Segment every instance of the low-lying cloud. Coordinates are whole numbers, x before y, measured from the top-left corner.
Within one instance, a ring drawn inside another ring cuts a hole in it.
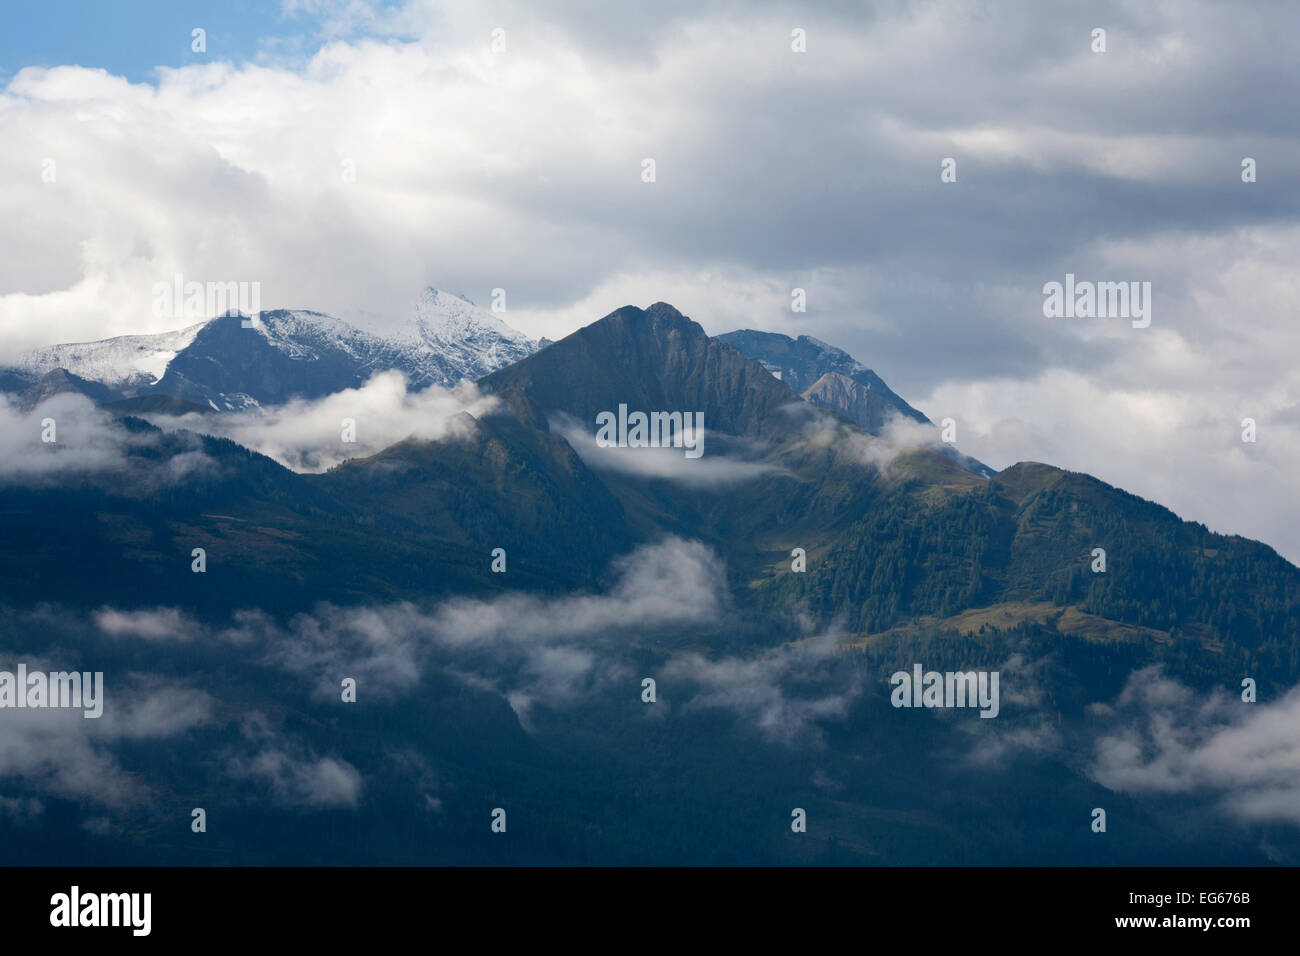
[[[118,420],[93,404],[88,398],[76,393],[57,393],[33,408],[24,407],[15,397],[0,393],[0,481],[35,485],[80,478],[104,479],[124,470],[133,451],[147,449],[157,444],[158,434],[128,431]],[[199,448],[182,448],[161,465],[149,468],[144,479],[155,485],[170,485],[211,471],[216,463]]]
[[[694,652],[671,659],[662,672],[664,677],[694,684],[698,690],[686,702],[685,707],[725,709],[750,722],[768,739],[788,745],[798,743],[822,743],[818,721],[843,718],[863,687],[859,679],[831,689],[830,667],[835,659],[835,639],[834,635],[764,651],[748,657],[733,656],[712,660]]]
[[[250,752],[233,753],[226,759],[226,772],[232,779],[250,781],[265,787],[278,805],[312,809],[355,808],[360,801],[363,785],[361,774],[349,761],[333,756],[319,756],[308,744],[272,730],[263,715],[254,712],[245,719],[241,735],[255,746]]]
[[[52,708],[7,710],[0,724],[0,778],[52,796],[91,802],[110,808],[122,808],[148,799],[148,786],[122,766],[112,750],[119,743],[173,739],[212,721],[215,702],[203,690],[144,674],[110,681],[104,690],[107,698],[102,719],[84,720],[81,710]],[[37,668],[36,657],[19,655],[15,658]]]
[[[585,427],[570,416],[552,413],[552,428],[563,437],[588,466],[597,470],[613,471],[648,479],[665,479],[694,489],[711,489],[729,486],[781,471],[780,467],[767,462],[745,460],[706,451],[701,457],[687,458],[682,447],[630,447],[606,446],[598,443],[594,431]],[[700,437],[707,450],[709,432],[704,431]]]
[[[429,670],[439,668],[475,686],[500,693],[523,719],[535,701],[561,706],[623,674],[624,665],[612,655],[600,652],[588,642],[627,630],[714,624],[723,611],[723,563],[702,543],[672,538],[642,547],[614,563],[615,581],[607,592],[551,598],[512,593],[491,599],[454,598],[426,611],[409,603],[365,608],[321,608],[314,614],[296,616],[284,629],[265,618],[247,616],[229,632],[235,640],[259,639],[270,664],[309,679],[319,697],[338,695],[340,676],[354,677],[366,694],[385,699],[411,692]]]
[[[790,410],[792,414],[806,416],[802,429],[802,439],[807,447],[815,449],[829,448],[852,463],[887,471],[901,455],[924,449],[939,451],[944,448],[939,429],[933,425],[914,421],[897,414],[887,419],[879,435],[872,435],[822,410],[809,406],[807,410],[797,407]]]
[[[280,406],[256,407],[216,415],[146,416],[153,424],[166,428],[184,428],[229,439],[258,452],[297,472],[322,472],[350,458],[367,457],[407,438],[435,441],[465,436],[472,425],[465,415],[479,417],[496,407],[496,397],[482,395],[472,383],[463,383],[450,389],[434,385],[418,391],[410,390],[403,373],[391,370],[374,374],[364,385],[312,400],[294,399]]]
[[[198,629],[195,623],[175,608],[161,608],[124,611],[105,606],[94,614],[94,624],[107,636],[134,638],[148,641],[171,642],[181,642],[189,640]]]
[[[1091,773],[1102,784],[1116,790],[1171,794],[1216,793],[1224,810],[1243,821],[1300,823],[1300,686],[1273,702],[1244,703],[1239,696],[1219,690],[1203,695],[1149,667],[1134,673],[1113,706],[1093,708],[1101,716],[1124,722],[1097,741]]]

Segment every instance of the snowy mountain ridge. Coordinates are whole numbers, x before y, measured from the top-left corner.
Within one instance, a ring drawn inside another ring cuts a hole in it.
[[[96,342],[53,345],[25,353],[8,363],[0,362],[3,380],[27,387],[61,368],[86,381],[106,386],[125,398],[160,392],[225,409],[278,402],[293,395],[312,396],[362,384],[373,373],[394,368],[404,373],[414,389],[436,384],[449,387],[464,379],[473,381],[537,351],[543,345],[460,296],[429,287],[414,305],[410,317],[388,321],[368,320],[361,326],[327,314],[306,310],[263,310],[250,325],[245,317],[230,314],[164,333],[121,336]],[[233,387],[238,372],[253,385]]]
[[[81,378],[113,387],[139,387],[151,385],[161,379],[167,367],[177,354],[191,344],[206,322],[199,322],[183,328],[163,333],[121,336],[93,342],[60,344],[34,349],[22,354],[9,366],[15,371],[39,378],[58,368],[62,368]]]

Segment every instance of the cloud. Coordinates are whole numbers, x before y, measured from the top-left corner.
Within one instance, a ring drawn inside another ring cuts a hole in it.
[[[124,611],[106,607],[94,613],[94,624],[105,634],[114,637],[130,637],[152,642],[184,642],[191,639],[197,629],[197,625],[176,608],[157,608],[149,610]]]
[[[339,757],[318,755],[310,744],[277,727],[266,714],[257,709],[243,713],[239,726],[239,740],[229,748],[224,757],[224,768],[227,775],[236,781],[249,781],[267,788],[275,802],[281,805],[314,809],[355,808],[359,803],[363,788],[361,773],[349,762]]]
[[[827,636],[742,657],[730,656],[712,660],[694,652],[672,658],[663,669],[663,677],[672,681],[682,681],[695,686],[694,692],[685,696],[685,708],[727,709],[755,726],[763,736],[786,745],[823,743],[818,722],[845,717],[853,699],[861,693],[861,682],[856,679],[835,688],[830,674],[835,657],[835,637]]]
[[[13,397],[0,393],[0,481],[36,485],[91,479],[102,485],[117,487],[133,453],[147,451],[160,445],[157,433],[127,431],[117,419],[98,408],[86,397],[73,393],[58,393],[31,409],[23,409]],[[132,471],[137,493],[213,474],[217,468],[216,462],[197,447],[198,439],[192,434],[181,433],[173,436],[171,452],[161,464]]]
[[[30,797],[22,798],[12,798],[0,796],[0,817],[4,817],[21,824],[28,823],[35,820],[44,811],[44,803],[38,799]]]
[[[462,383],[451,390],[434,385],[419,391],[409,391],[405,377],[398,370],[375,373],[361,388],[347,389],[316,400],[296,399],[279,406],[252,408],[218,415],[144,416],[161,428],[183,428],[230,439],[299,472],[321,472],[348,459],[366,457],[407,438],[432,441],[453,439],[467,434],[472,424],[464,416],[481,416],[497,406],[495,397],[481,395],[472,383]],[[351,421],[354,433],[344,442],[345,421]]]
[[[964,762],[983,768],[1005,768],[1012,759],[1023,754],[1045,754],[1059,751],[1064,738],[1046,715],[1035,715],[1024,721],[1011,724],[994,720],[982,721],[978,724],[966,722],[956,725],[962,730],[976,737],[973,745]]]
[[[323,604],[284,623],[257,609],[237,610],[226,625],[203,624],[177,608],[100,609],[92,615],[92,633],[47,605],[11,623],[16,633],[38,626],[73,644],[85,641],[96,632],[116,641],[135,638],[151,646],[151,653],[167,653],[171,643],[183,660],[189,642],[239,647],[242,658],[303,678],[317,698],[338,700],[343,677],[356,679],[359,696],[389,702],[412,692],[434,670],[508,699],[522,715],[538,700],[561,707],[612,681],[626,679],[628,667],[608,638],[669,628],[716,626],[726,615],[724,564],[710,548],[699,542],[670,537],[641,547],[611,563],[612,584],[606,591],[554,597],[509,592],[490,599],[455,597],[426,608],[407,602],[384,605],[341,607]]]
[[[55,395],[36,408],[25,410],[18,405],[15,398],[0,393],[0,479],[38,481],[47,476],[104,472],[123,467],[128,438],[123,430],[106,414],[99,411],[89,399],[76,394],[66,393]],[[53,422],[53,442],[42,441],[49,421]]]
[[[583,595],[553,599],[513,594],[489,601],[454,599],[441,606],[434,616],[435,630],[451,646],[535,640],[562,636],[579,637],[636,627],[678,625],[714,620],[720,612],[725,571],[721,560],[704,543],[669,537],[655,544],[642,546],[613,564],[617,580],[605,595]]]
[[[704,453],[697,458],[686,458],[686,448],[666,447],[630,447],[602,446],[596,442],[595,433],[564,413],[552,413],[552,430],[561,434],[588,466],[598,470],[610,470],[649,479],[665,479],[691,488],[706,489],[724,487],[782,471],[779,467],[766,462],[748,461],[708,452],[711,432],[702,429],[696,439]]]
[[[1154,667],[1135,672],[1114,704],[1096,712],[1119,723],[1096,742],[1090,774],[1110,789],[1142,793],[1185,794],[1215,794],[1223,810],[1242,821],[1300,823],[1300,688],[1294,688],[1277,701],[1249,704],[1219,689],[1203,695],[1163,675]]]
[[[527,730],[534,707],[564,708],[635,676],[619,637],[686,628],[708,632],[725,625],[727,610],[724,563],[702,542],[670,537],[638,548],[611,564],[611,585],[603,592],[551,597],[511,592],[490,599],[455,597],[425,609],[408,602],[366,607],[321,606],[282,625],[261,611],[243,610],[225,627],[204,626],[176,609],[158,608],[127,612],[104,607],[93,616],[97,630],[115,639],[133,637],[154,643],[201,639],[254,649],[253,660],[304,679],[317,699],[337,700],[343,677],[356,679],[359,697],[390,702],[414,693],[429,673],[440,673],[507,700]],[[670,694],[688,708],[723,708],[751,721],[765,737],[786,744],[820,742],[818,722],[843,717],[861,686],[836,676],[833,636],[746,656],[711,660],[692,652],[669,660],[662,675],[687,690]],[[229,757],[235,775],[275,782],[287,800],[318,759],[279,741],[261,717],[249,721],[244,735],[259,743],[257,753]]]
[[[151,675],[138,675],[128,685],[124,695],[119,688],[109,687],[105,690],[106,700],[104,714],[100,719],[86,722],[95,724],[89,731],[101,739],[138,741],[170,738],[212,722],[217,702],[204,691],[160,677]]]
[[[855,464],[888,471],[899,456],[922,449],[940,450],[944,447],[939,429],[933,425],[916,422],[899,415],[891,415],[886,421],[879,435],[872,435],[846,423],[836,416],[812,406],[790,408],[788,413],[805,418],[801,434],[802,442],[810,449],[828,449],[841,458]]]
[[[293,754],[281,749],[265,749],[250,757],[232,758],[227,769],[233,778],[258,780],[269,786],[275,800],[282,804],[309,808],[356,807],[360,799],[363,784],[360,774],[348,761],[333,757],[317,757],[309,753]]]
[[[241,630],[263,646],[268,663],[307,678],[319,696],[338,697],[342,679],[348,677],[358,680],[358,693],[382,699],[404,694],[417,686],[424,669],[424,647],[430,633],[427,616],[410,603],[373,607],[351,608],[320,607],[314,614],[299,614],[283,629],[269,618],[243,620]]]
[[[984,768],[1005,768],[1016,758],[1025,754],[1040,755],[1059,753],[1065,743],[1065,737],[1056,724],[1059,717],[1055,705],[1048,706],[1047,675],[1056,665],[1055,653],[1031,658],[1017,651],[994,668],[999,674],[999,694],[1000,710],[998,719],[958,722],[953,725],[971,737],[972,747],[963,759],[971,765]]]
[[[215,703],[206,693],[189,686],[146,675],[110,679],[106,673],[104,691],[105,701],[103,717],[87,720],[80,709],[6,709],[0,724],[0,778],[46,795],[86,801],[118,809],[150,800],[150,791],[140,777],[123,768],[114,753],[114,747],[124,743],[177,738],[212,721]],[[67,669],[57,664],[48,667],[34,656],[15,655],[13,659],[25,661],[31,670]]]
[[[380,10],[365,4],[309,5],[332,24],[315,55],[234,65],[214,49],[207,63],[160,71],[156,85],[130,83],[101,71],[70,66],[23,69],[5,89],[4,123],[34,149],[7,157],[7,212],[40,228],[16,229],[0,273],[0,314],[41,318],[96,336],[148,322],[150,285],[180,271],[197,279],[262,280],[269,307],[311,305],[336,313],[402,313],[434,263],[449,285],[479,296],[504,283],[528,326],[587,301],[586,319],[629,301],[667,300],[721,322],[756,321],[731,291],[772,286],[762,321],[856,326],[856,347],[867,316],[890,318],[884,349],[928,344],[945,370],[969,361],[970,343],[1006,346],[1018,323],[996,316],[986,295],[1011,274],[1070,250],[1080,235],[1143,235],[1168,225],[1214,228],[1243,217],[1265,222],[1279,213],[1252,207],[1234,213],[1223,190],[1221,149],[1263,146],[1279,178],[1296,152],[1295,132],[1277,118],[1298,84],[1288,69],[1292,15],[1277,7],[1246,16],[1199,2],[1141,13],[1119,2],[1087,15],[1007,9],[972,19],[960,4],[896,4],[878,12],[842,6],[800,14],[810,39],[807,55],[790,52],[791,13],[783,5],[718,2],[607,12],[556,4],[451,2]],[[1102,57],[1087,49],[1093,15],[1110,23],[1113,48]],[[963,177],[939,194],[938,159],[958,156]],[[808,287],[813,305],[805,318],[788,312],[791,285]],[[1116,95],[1139,84],[1162,98],[1160,110]],[[640,159],[655,154],[661,171],[656,184],[640,183]],[[1022,341],[1003,361],[1016,364],[1051,343]],[[48,330],[14,321],[7,335],[33,341]],[[918,288],[938,260],[954,281]],[[1206,203],[1177,203],[1189,183],[1210,192]],[[59,162],[56,182],[41,182],[41,159]],[[649,297],[624,294],[643,279],[656,287]],[[497,27],[506,28],[506,51],[489,49]],[[355,163],[355,182],[340,175],[345,160]],[[1051,219],[1070,219],[1076,230],[1056,230]],[[560,318],[549,333],[573,328]]]
[[[670,538],[641,547],[613,564],[614,583],[607,592],[551,598],[512,593],[491,599],[454,598],[425,611],[409,603],[365,608],[320,608],[313,614],[298,615],[283,629],[266,618],[246,617],[237,628],[239,639],[260,641],[269,664],[306,678],[320,696],[337,696],[343,676],[358,680],[358,693],[387,700],[411,692],[430,669],[439,668],[479,688],[499,692],[523,718],[537,700],[560,707],[623,675],[624,664],[587,643],[631,630],[713,624],[722,614],[724,571],[721,561],[702,543]]]

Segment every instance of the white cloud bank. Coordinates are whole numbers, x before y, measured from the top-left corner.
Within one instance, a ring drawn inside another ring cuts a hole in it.
[[[104,716],[95,720],[86,720],[79,709],[7,709],[0,723],[0,780],[14,781],[51,796],[88,801],[110,808],[121,808],[148,800],[151,792],[138,775],[126,771],[112,751],[115,745],[132,742],[171,740],[212,722],[216,702],[204,692],[185,685],[141,675],[124,678],[118,676],[106,682]],[[39,666],[34,656],[14,655],[13,659],[24,661],[35,670]],[[51,670],[69,669],[55,661]]]
[[[79,477],[106,478],[126,467],[129,452],[156,444],[156,434],[129,433],[116,418],[96,407],[88,398],[74,393],[59,393],[31,409],[23,408],[15,398],[0,393],[0,483],[7,481],[29,484]],[[146,479],[157,484],[172,484],[211,472],[216,463],[197,447],[197,441],[191,435],[192,449],[182,447],[161,466],[148,469]]]
[[[471,382],[449,389],[434,385],[419,391],[409,391],[403,374],[397,371],[376,372],[361,388],[347,389],[316,400],[296,399],[279,406],[258,407],[218,414],[190,414],[178,417],[145,415],[152,423],[165,428],[182,428],[230,439],[299,472],[321,472],[349,458],[367,457],[407,438],[431,441],[447,440],[466,435],[472,425],[463,415],[478,417],[497,407],[496,398],[480,394]]]
[[[769,463],[745,460],[709,452],[708,430],[701,430],[697,437],[703,452],[699,457],[687,458],[683,447],[624,447],[598,444],[594,430],[585,427],[568,416],[557,415],[553,427],[566,440],[589,467],[598,470],[607,470],[649,479],[664,479],[694,489],[715,489],[751,480],[765,475],[780,472],[780,468]]]
[[[1135,672],[1114,705],[1094,709],[1124,722],[1123,727],[1104,736],[1096,743],[1092,774],[1102,785],[1118,790],[1175,794],[1206,792],[1219,795],[1222,807],[1238,819],[1257,822],[1283,822],[1300,825],[1300,686],[1272,702],[1247,703],[1223,691],[1203,696],[1164,676],[1154,667]]]
[[[258,641],[270,663],[308,680],[320,697],[335,697],[339,692],[337,675],[353,676],[368,695],[386,699],[411,692],[430,668],[441,668],[484,689],[500,693],[524,720],[535,701],[560,707],[624,674],[622,661],[594,646],[596,641],[634,629],[713,625],[722,612],[723,568],[717,556],[701,543],[672,538],[642,547],[615,563],[616,580],[607,592],[550,598],[512,592],[493,599],[453,598],[426,612],[407,603],[367,608],[322,608],[314,614],[299,615],[285,629],[260,616],[246,616],[233,628],[216,636],[240,643]]]

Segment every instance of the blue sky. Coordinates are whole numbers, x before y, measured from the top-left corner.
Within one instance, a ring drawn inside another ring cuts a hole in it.
[[[236,62],[272,58],[283,60],[311,54],[320,43],[323,19],[314,4],[285,15],[281,4],[272,0],[132,0],[128,3],[99,0],[3,0],[3,27],[0,31],[0,83],[8,82],[22,67],[70,65],[105,69],[132,82],[154,81],[157,66],[180,67],[219,58]],[[192,31],[197,27],[206,30],[207,53],[194,53],[191,48]]]

